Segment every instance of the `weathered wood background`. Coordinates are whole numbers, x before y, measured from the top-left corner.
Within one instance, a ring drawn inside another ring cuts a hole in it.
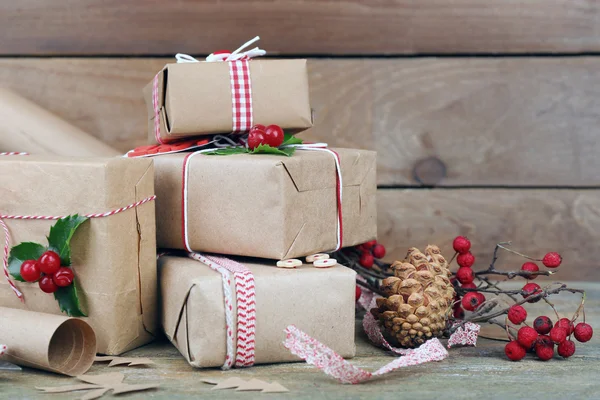
[[[460,0],[449,2],[434,0],[370,0],[366,1],[300,0],[291,2],[214,0],[194,1],[6,0],[0,2],[0,84],[13,89],[122,151],[144,143],[146,126],[141,89],[176,51],[202,55],[218,49],[235,47],[257,34],[262,37],[261,46],[274,54],[309,57],[312,102],[317,113],[316,127],[304,136],[337,145],[378,150],[379,216],[380,240],[389,246],[390,258],[401,257],[408,246],[438,243],[449,252],[452,236],[464,233],[473,239],[475,255],[486,263],[497,241],[513,240],[517,249],[537,255],[556,249],[565,256],[563,279],[600,280],[600,156],[600,59],[594,54],[600,51],[600,0]],[[507,266],[518,267],[519,260],[507,258]]]

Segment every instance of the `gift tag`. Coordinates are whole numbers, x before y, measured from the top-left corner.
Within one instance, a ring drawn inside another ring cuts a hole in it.
[[[331,257],[327,254],[323,253],[319,253],[311,255],[310,255],[306,257],[306,262],[311,263],[313,263],[318,260],[323,260],[328,259]]]
[[[328,268],[336,265],[338,260],[329,258],[327,259],[317,260],[313,263],[314,267],[319,268]]]
[[[127,153],[127,157],[134,158],[152,156],[158,154],[167,154],[191,150],[207,145],[210,141],[207,139],[193,139],[191,140],[187,140],[179,141],[168,144],[164,144],[150,145],[138,147]]]
[[[282,260],[277,262],[277,267],[282,268],[296,268],[302,265],[302,261],[297,259],[288,259],[286,260]]]

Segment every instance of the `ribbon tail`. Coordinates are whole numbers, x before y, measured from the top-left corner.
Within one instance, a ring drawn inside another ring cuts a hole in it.
[[[373,373],[373,376],[378,376],[397,370],[397,369],[421,364],[434,361],[440,361],[444,359],[448,356],[448,352],[437,338],[434,338],[429,340],[417,348],[415,349],[408,349],[404,356],[397,358]]]
[[[291,353],[298,356],[339,381],[345,383],[356,384],[370,379],[372,375],[371,373],[354,366],[345,360],[331,349],[300,330],[293,325],[286,327],[286,339],[284,342],[284,346],[289,349]]]

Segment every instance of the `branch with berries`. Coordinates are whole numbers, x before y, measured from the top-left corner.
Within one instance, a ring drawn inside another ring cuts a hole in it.
[[[582,343],[589,341],[593,334],[593,328],[585,322],[585,291],[570,287],[566,284],[558,282],[543,287],[533,281],[539,276],[551,276],[557,273],[563,261],[559,253],[551,251],[541,258],[534,258],[513,250],[510,241],[496,244],[490,264],[485,269],[473,270],[476,260],[471,251],[471,242],[466,237],[458,236],[453,241],[454,255],[448,264],[456,261],[458,268],[452,275],[450,281],[454,287],[455,297],[448,315],[446,334],[450,335],[467,322],[495,324],[503,328],[508,338],[505,353],[510,360],[519,360],[525,357],[527,352],[533,352],[540,360],[547,361],[555,355],[555,349],[560,356],[567,358],[575,353],[575,343],[572,338]],[[394,276],[393,265],[385,263],[379,260],[385,256],[385,247],[373,241],[336,253],[335,257],[357,272],[363,278],[356,282],[361,287],[366,288],[384,297],[388,296],[383,280]],[[550,298],[564,292],[574,293],[581,295],[581,302],[570,318],[560,317]],[[554,324],[549,316],[537,316],[530,327],[526,322],[528,315],[524,305],[544,301],[553,311],[557,319]],[[496,267],[502,252],[508,252],[526,259],[519,270],[507,271]],[[502,287],[503,283],[515,279],[525,279],[525,284],[519,289],[507,289]],[[360,289],[357,285],[357,300],[360,296]],[[583,322],[576,323],[581,315]],[[538,262],[546,268],[540,269]]]

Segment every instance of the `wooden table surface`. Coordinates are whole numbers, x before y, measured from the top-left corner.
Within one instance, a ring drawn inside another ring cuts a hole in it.
[[[509,362],[503,354],[504,343],[480,338],[477,348],[450,349],[450,357],[442,361],[404,369],[361,385],[343,385],[304,363],[257,366],[249,369],[224,371],[218,369],[200,370],[191,368],[167,341],[160,341],[130,352],[127,356],[152,358],[157,365],[149,367],[114,367],[109,369],[105,364],[95,364],[89,374],[124,372],[126,383],[161,383],[161,389],[120,396],[129,399],[190,399],[209,395],[217,399],[279,398],[310,399],[372,399],[397,397],[407,399],[476,399],[480,400],[503,399],[587,399],[600,397],[600,340],[598,332],[590,342],[578,345],[576,354],[567,361],[557,356],[548,362],[542,362],[529,355],[521,362]],[[79,399],[85,393],[42,394],[35,390],[35,386],[60,386],[74,383],[74,379],[31,369],[25,369],[21,372],[0,372],[0,399]],[[254,392],[236,392],[232,390],[211,391],[211,385],[200,382],[201,377],[219,380],[230,377],[253,378],[279,382],[291,391],[281,394],[262,394]],[[357,323],[357,356],[351,363],[368,370],[374,370],[393,360],[389,354],[369,344],[364,334]],[[587,289],[586,312],[587,321],[597,328],[600,324],[600,283],[574,283],[570,286]],[[569,316],[579,303],[575,295],[562,295],[554,300],[560,313]],[[551,309],[540,303],[527,306],[530,316],[545,315],[552,316]],[[487,334],[491,333],[488,327],[483,327]]]

